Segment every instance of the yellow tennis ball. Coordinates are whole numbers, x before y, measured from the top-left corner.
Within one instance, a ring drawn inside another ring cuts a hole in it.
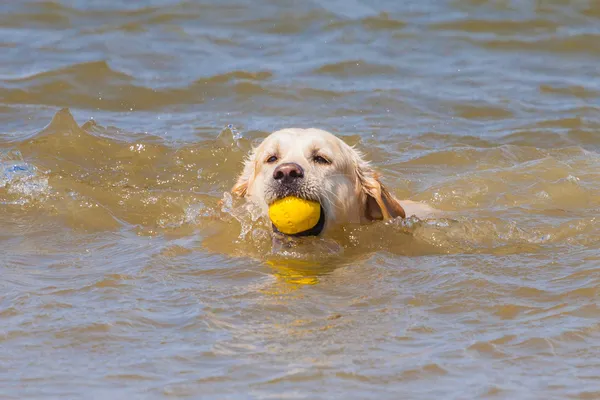
[[[269,216],[272,222],[280,232],[291,235],[306,231],[316,226],[320,218],[320,206],[319,202],[306,200],[296,197],[290,196],[276,201],[269,206]]]

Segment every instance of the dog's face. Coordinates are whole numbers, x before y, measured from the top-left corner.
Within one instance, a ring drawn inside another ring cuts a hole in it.
[[[251,152],[245,163],[243,172],[231,192],[244,197],[260,206],[266,216],[269,205],[276,200],[289,196],[294,196],[319,202],[323,209],[325,221],[324,229],[340,223],[358,223],[370,220],[392,218],[398,216],[404,217],[404,211],[395,198],[383,187],[376,174],[358,152],[330,133],[317,129],[285,129],[273,133]]]

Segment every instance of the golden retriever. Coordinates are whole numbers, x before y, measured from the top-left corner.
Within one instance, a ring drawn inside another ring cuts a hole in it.
[[[277,131],[271,134],[257,147],[252,150],[245,162],[243,170],[231,192],[258,205],[266,218],[269,205],[277,200],[291,195],[319,202],[322,210],[321,219],[316,228],[311,230],[308,234],[317,235],[338,224],[364,223],[376,220],[386,220],[399,217],[403,218],[414,215],[419,218],[427,218],[435,213],[434,209],[425,204],[411,201],[398,201],[381,182],[379,175],[358,151],[327,131],[312,128],[308,129],[291,128]]]

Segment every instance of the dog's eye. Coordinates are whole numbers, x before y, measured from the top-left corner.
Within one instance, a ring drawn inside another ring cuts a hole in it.
[[[331,162],[325,158],[321,156],[317,155],[316,154],[313,158],[313,161],[319,164],[331,164]]]
[[[271,156],[265,161],[268,163],[273,163],[277,161],[278,159],[278,157],[274,155],[272,156]]]

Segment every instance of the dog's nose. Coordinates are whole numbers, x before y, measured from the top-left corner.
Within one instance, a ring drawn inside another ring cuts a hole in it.
[[[280,165],[275,169],[273,173],[273,177],[275,180],[290,181],[290,180],[303,178],[304,174],[303,168],[299,165],[295,163],[285,163]]]

